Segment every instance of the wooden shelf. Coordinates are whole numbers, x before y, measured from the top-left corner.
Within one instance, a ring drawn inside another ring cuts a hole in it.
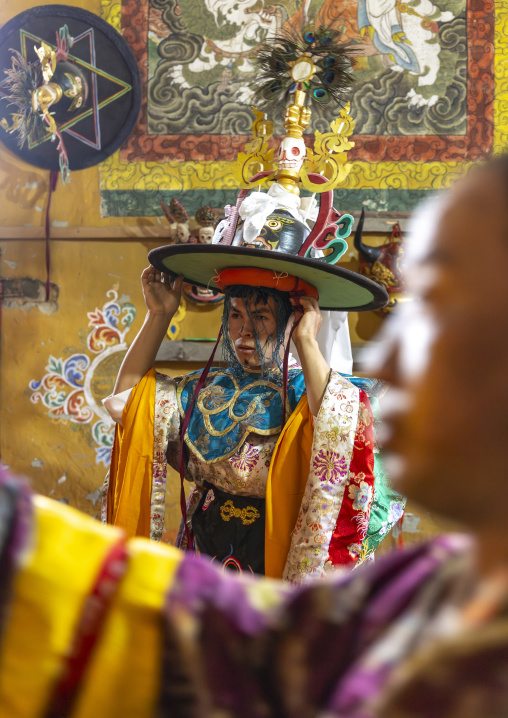
[[[77,241],[150,240],[157,240],[164,244],[169,239],[169,229],[166,225],[120,225],[92,227],[73,226],[69,227],[51,227],[51,240]],[[409,212],[393,213],[367,212],[364,224],[364,231],[386,233],[390,231],[396,221],[400,223],[402,231],[406,230],[410,216]],[[4,241],[15,240],[36,240],[45,238],[45,227],[21,226],[23,227],[0,227],[0,240]],[[353,212],[356,221],[359,216],[360,212]]]
[[[195,362],[206,363],[210,356],[215,343],[215,341],[206,342],[192,341],[164,340],[162,343],[156,356],[156,362]],[[217,357],[220,358],[220,350]]]
[[[136,240],[149,239],[159,240],[163,243],[169,240],[169,231],[168,227],[153,225],[133,226],[124,225],[120,226],[88,227],[51,227],[51,240],[83,241],[112,240]],[[0,240],[32,240],[45,239],[45,227],[0,227]]]
[[[193,362],[206,363],[210,356],[215,342],[211,341],[207,342],[193,341],[164,340],[161,345],[156,357],[156,362]],[[369,343],[361,344],[354,343],[352,346],[353,362],[356,369],[361,369],[361,358],[362,352]],[[219,361],[221,354],[219,346],[216,356]]]

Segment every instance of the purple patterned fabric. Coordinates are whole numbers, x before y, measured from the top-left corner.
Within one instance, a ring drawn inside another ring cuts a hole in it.
[[[186,696],[194,696],[185,715],[205,716],[224,711],[224,715],[260,718],[270,716],[341,716],[349,718],[371,718],[380,714],[376,705],[390,675],[422,639],[429,621],[442,604],[436,597],[444,599],[463,576],[470,552],[470,541],[464,537],[452,535],[441,537],[409,551],[394,553],[377,562],[330,580],[323,580],[292,590],[276,582],[226,575],[199,556],[187,555],[182,563],[167,603],[165,615],[167,635],[171,635],[171,651],[166,642],[160,715],[175,715],[174,675],[175,651],[180,655],[179,670],[185,672]]]
[[[7,473],[0,465],[0,638],[5,622],[11,595],[13,578],[23,552],[26,547],[31,534],[33,510],[29,491],[25,482]]]
[[[327,718],[507,718],[508,707],[508,590],[500,596],[501,604],[480,623],[465,623],[459,609],[475,588],[485,588],[474,571],[473,543],[465,536],[445,535],[407,551],[394,553],[354,571],[294,587],[276,581],[222,571],[216,563],[192,553],[185,554],[176,571],[160,621],[163,649],[156,717],[167,718]],[[31,535],[32,509],[30,495],[25,485],[0,470],[0,631],[11,597],[12,578]],[[492,605],[486,600],[483,609]]]
[[[16,562],[26,546],[29,539],[32,526],[33,510],[31,499],[31,493],[25,481],[9,473],[0,465],[0,498],[2,509],[0,516],[0,554],[8,557],[10,561]]]

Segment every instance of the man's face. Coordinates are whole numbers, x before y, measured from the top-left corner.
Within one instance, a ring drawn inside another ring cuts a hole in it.
[[[260,369],[261,361],[256,345],[256,336],[263,351],[265,361],[269,366],[273,357],[273,348],[277,335],[276,306],[273,297],[268,297],[267,303],[257,302],[253,299],[249,301],[241,298],[231,298],[228,326],[231,342],[238,360],[245,368],[255,370]]]
[[[508,212],[506,208],[506,183],[496,169],[476,171],[458,184],[441,204],[437,217],[422,216],[423,222],[428,221],[429,232],[419,225],[413,245],[408,246],[406,279],[409,292],[415,297],[384,326],[385,343],[381,344],[378,360],[383,356],[378,374],[392,385],[382,403],[386,434],[384,447],[388,454],[388,467],[396,488],[431,510],[474,527],[490,523],[496,511],[505,511],[507,495],[505,475],[508,462],[506,408],[508,397]]]

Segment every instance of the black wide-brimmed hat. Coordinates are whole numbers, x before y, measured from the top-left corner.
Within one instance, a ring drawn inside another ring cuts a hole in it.
[[[109,24],[93,13],[65,5],[42,5],[20,13],[0,28],[0,138],[5,145],[21,158],[36,166],[51,170],[62,170],[62,161],[71,170],[83,169],[103,161],[123,144],[134,128],[141,106],[141,81],[135,58],[122,36]]]
[[[288,284],[288,278],[296,278],[315,288],[319,295],[318,303],[323,310],[360,311],[378,309],[386,305],[388,298],[386,290],[376,283],[354,272],[318,259],[303,257],[274,250],[259,249],[246,246],[233,246],[217,244],[205,245],[178,244],[159,247],[151,251],[148,256],[150,263],[160,271],[174,277],[182,275],[187,282],[209,288],[223,290],[225,285],[221,276],[227,269],[251,270],[252,284],[260,286],[255,270],[266,270],[273,275],[273,288],[286,288],[293,285]],[[238,272],[226,272],[230,283],[235,283],[235,273],[239,278],[238,284],[247,283]]]

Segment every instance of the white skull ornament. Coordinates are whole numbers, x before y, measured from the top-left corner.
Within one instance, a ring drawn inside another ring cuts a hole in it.
[[[211,244],[214,234],[214,227],[210,226],[199,227],[198,235],[200,243],[207,244]]]
[[[297,172],[300,170],[306,155],[306,147],[302,138],[284,137],[277,152],[276,158],[279,170],[291,170]]]

